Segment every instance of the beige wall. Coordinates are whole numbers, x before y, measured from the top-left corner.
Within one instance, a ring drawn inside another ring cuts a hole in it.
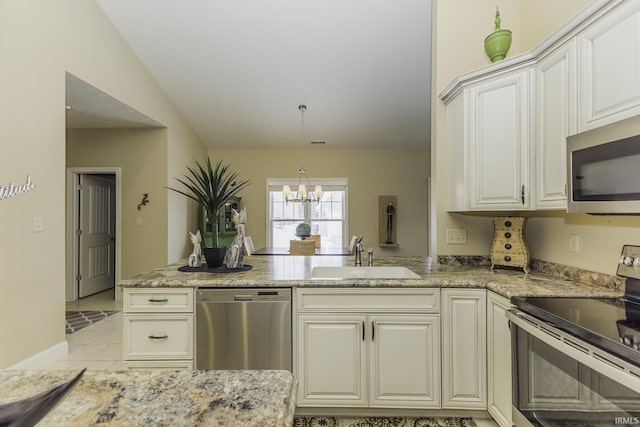
[[[561,26],[568,21],[591,2],[590,0],[564,0],[558,1],[522,0],[521,9],[521,28],[520,47],[522,52],[527,51],[532,49]],[[535,26],[530,24],[535,22]]]
[[[579,214],[553,213],[534,213],[527,226],[527,237],[532,257],[544,260],[610,274],[615,273],[617,259],[623,244],[640,244],[640,219],[636,217],[597,217]],[[457,76],[488,64],[480,43],[470,41],[482,40],[487,31],[484,21],[479,19],[495,10],[496,2],[489,0],[435,0],[434,29],[433,93],[437,95]],[[438,166],[446,164],[446,108],[439,99],[434,97],[432,107],[432,174],[434,178],[436,208],[434,212],[436,236],[432,236],[438,254],[489,255],[493,234],[493,225],[490,217],[446,213],[446,169]],[[532,48],[553,32],[560,25],[577,13],[590,2],[583,0],[559,2],[554,0],[523,0],[519,2],[498,2],[503,20],[503,27],[514,31],[514,41],[519,38],[520,43],[510,50],[508,57]],[[468,230],[468,245],[446,245],[445,230],[449,228],[463,228]],[[569,234],[577,234],[580,238],[580,253],[568,252]],[[520,18],[512,25],[509,21],[508,3],[515,3],[511,6],[514,13],[520,13]]]
[[[166,263],[167,233],[167,191],[164,187],[167,173],[166,145],[166,129],[99,129],[97,130],[72,130],[67,133],[67,167],[112,167],[116,166],[121,168],[121,276],[128,277],[146,271]],[[136,209],[144,193],[148,193],[150,202],[140,210]],[[142,225],[136,226],[136,218],[140,218]]]
[[[349,215],[348,234],[364,235],[363,244],[365,248],[372,247],[376,256],[403,255],[427,255],[427,180],[429,176],[429,151],[425,149],[400,149],[394,150],[372,149],[328,149],[324,147],[312,147],[305,151],[305,167],[310,178],[349,178]],[[209,153],[212,159],[222,157],[241,178],[251,180],[252,184],[241,193],[243,206],[247,207],[248,222],[246,228],[247,235],[251,235],[257,249],[266,244],[266,220],[267,216],[266,178],[296,178],[299,165],[299,151],[295,150],[213,150]],[[397,215],[399,248],[390,249],[378,247],[378,195],[398,195]]]
[[[93,0],[1,0],[0,5],[0,94],[0,139],[3,153],[0,157],[0,186],[23,183],[30,174],[37,185],[36,189],[21,196],[0,200],[0,216],[3,225],[0,236],[0,340],[3,344],[0,354],[0,368],[10,366],[34,354],[64,342],[65,274],[65,71],[69,72],[161,123],[167,127],[165,161],[168,172],[204,151],[204,147]],[[165,207],[167,228],[164,232],[168,240],[181,243],[178,235],[186,236],[184,217],[188,217],[191,209],[185,199],[168,197],[169,207]],[[185,252],[186,243],[180,248],[168,248],[163,263]],[[32,228],[33,217],[43,217],[45,227],[43,232],[33,233]]]

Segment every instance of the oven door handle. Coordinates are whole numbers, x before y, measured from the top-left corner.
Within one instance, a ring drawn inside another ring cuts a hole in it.
[[[506,311],[506,316],[509,321],[529,334],[571,358],[599,372],[605,376],[633,390],[640,390],[640,366],[635,366],[593,346],[559,329],[554,325],[515,309]]]

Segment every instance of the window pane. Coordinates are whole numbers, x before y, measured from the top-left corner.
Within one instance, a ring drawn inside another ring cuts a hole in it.
[[[342,221],[315,221],[311,222],[312,230],[312,234],[321,234],[321,246],[325,248],[339,248],[343,247],[343,240],[342,231],[343,233]],[[313,231],[317,229],[317,233]]]
[[[272,247],[289,247],[290,240],[294,240],[299,239],[295,236],[295,232],[296,226],[302,221],[272,221]]]
[[[269,194],[271,217],[272,220],[295,219],[302,221],[304,218],[304,209],[299,203],[286,203],[280,191],[270,191]]]
[[[323,193],[321,202],[312,204],[310,213],[312,219],[344,219],[344,191],[327,191]]]

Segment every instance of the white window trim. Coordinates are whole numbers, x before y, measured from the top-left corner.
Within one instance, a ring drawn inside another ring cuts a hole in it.
[[[345,191],[344,202],[345,203],[344,208],[345,219],[343,222],[343,246],[346,247],[350,238],[348,227],[349,219],[349,191],[348,178],[314,178],[309,180],[312,185],[318,184],[324,186],[322,187],[339,186],[344,187]],[[266,212],[267,212],[265,225],[266,231],[266,242],[272,242],[271,218],[269,202],[269,191],[270,187],[281,187],[286,184],[293,186],[297,185],[299,178],[295,177],[296,178],[267,178],[265,188]]]

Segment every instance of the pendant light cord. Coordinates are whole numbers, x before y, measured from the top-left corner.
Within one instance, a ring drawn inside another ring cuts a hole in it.
[[[303,104],[302,104],[298,107],[301,112],[301,169],[298,171],[301,173],[305,173],[304,164],[304,113],[307,107]]]

